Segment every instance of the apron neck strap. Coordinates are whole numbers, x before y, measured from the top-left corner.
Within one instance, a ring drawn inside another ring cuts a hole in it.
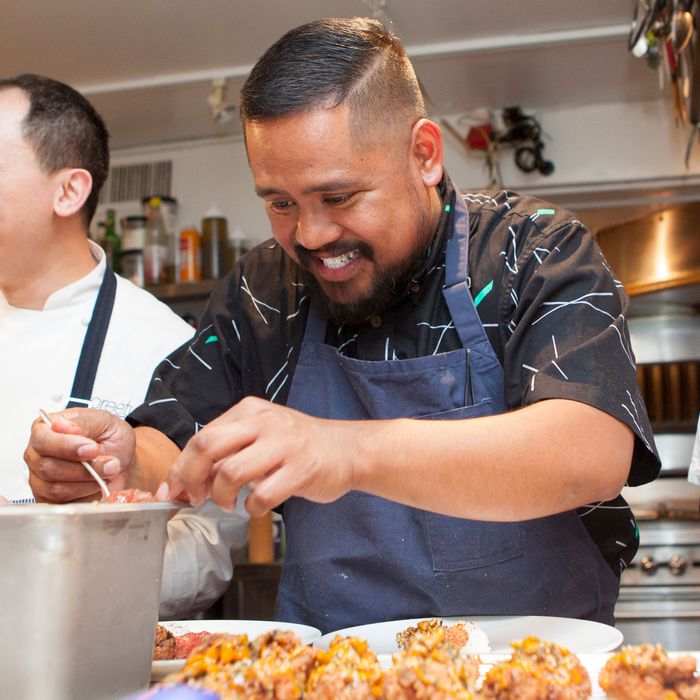
[[[69,399],[66,408],[89,406],[95,379],[114,304],[117,283],[116,276],[110,266],[106,264],[104,274],[83,343]]]
[[[481,323],[472,297],[468,263],[469,245],[469,217],[466,203],[457,191],[455,195],[451,237],[447,245],[445,265],[445,284],[443,290],[443,295],[448,306],[456,330],[464,348],[470,348],[485,342],[489,342]]]

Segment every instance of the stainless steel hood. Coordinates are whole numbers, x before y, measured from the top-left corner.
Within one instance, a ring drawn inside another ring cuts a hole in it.
[[[700,203],[689,203],[669,208],[632,221],[599,230],[597,237],[600,246],[615,275],[624,285],[631,301],[628,321],[632,346],[637,362],[637,375],[656,440],[665,474],[686,474],[692,452],[694,434],[700,408]]]
[[[697,312],[700,308],[700,202],[680,205],[657,212],[632,221],[602,229],[597,233],[597,240],[612,270],[624,285],[632,301],[630,310],[634,316],[664,313]]]

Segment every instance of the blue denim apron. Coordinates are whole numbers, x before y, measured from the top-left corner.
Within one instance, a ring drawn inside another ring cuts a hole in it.
[[[283,507],[287,544],[277,603],[277,619],[305,623],[326,631],[379,621],[427,616],[522,615],[551,615],[594,619],[612,624],[619,582],[573,511],[531,521],[506,523],[476,521],[439,515],[354,490],[329,505],[292,497]],[[382,419],[402,417],[451,420],[497,414],[505,411],[502,369],[478,317],[468,285],[468,217],[465,204],[458,195],[454,208],[451,239],[447,245],[444,296],[463,348],[432,356],[390,361],[364,361],[342,356],[334,347],[324,344],[326,321],[312,306],[287,405],[311,415],[333,419]],[[469,469],[469,452],[464,455],[464,469]]]

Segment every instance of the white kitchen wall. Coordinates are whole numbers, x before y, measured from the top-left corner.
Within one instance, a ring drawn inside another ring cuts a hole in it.
[[[700,142],[695,145],[689,169],[685,169],[684,158],[690,127],[674,125],[670,103],[656,101],[631,104],[604,104],[544,111],[534,114],[541,124],[545,140],[544,156],[555,163],[555,172],[550,176],[523,173],[514,165],[512,149],[504,148],[501,158],[501,168],[504,184],[515,191],[545,193],[590,188],[649,186],[650,196],[661,187],[697,187],[700,196]],[[269,236],[269,227],[262,204],[255,195],[243,144],[239,139],[192,142],[113,152],[112,163],[117,165],[169,158],[173,160],[173,194],[180,202],[179,225],[200,224],[202,216],[212,203],[216,203],[228,219],[230,228],[238,224],[252,243],[259,242]],[[451,134],[445,132],[445,157],[447,170],[460,189],[483,188],[489,180],[484,160],[479,154],[469,154]],[[138,203],[117,207],[119,216],[138,212]],[[456,116],[449,120],[462,133],[467,133]]]

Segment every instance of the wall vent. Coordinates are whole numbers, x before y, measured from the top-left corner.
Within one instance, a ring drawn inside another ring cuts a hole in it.
[[[155,195],[170,196],[172,183],[172,160],[112,166],[106,182],[101,191],[100,203],[116,203],[136,200],[140,201],[144,196]]]

